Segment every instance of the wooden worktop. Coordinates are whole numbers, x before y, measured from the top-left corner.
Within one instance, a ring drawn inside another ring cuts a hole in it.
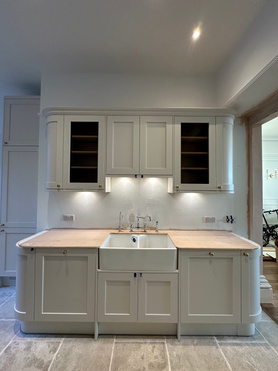
[[[125,229],[123,232],[119,232],[115,229],[53,229],[41,232],[19,242],[18,245],[25,248],[98,248],[104,241],[110,233],[131,233]],[[168,234],[175,246],[180,249],[221,249],[244,250],[251,250],[261,248],[258,244],[227,231],[197,230],[160,230],[158,234]],[[155,230],[149,230],[148,234],[156,234]]]

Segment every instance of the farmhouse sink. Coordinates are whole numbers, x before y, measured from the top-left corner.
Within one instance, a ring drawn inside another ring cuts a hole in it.
[[[173,271],[177,269],[177,250],[168,235],[129,234],[110,234],[101,246],[99,250],[99,268],[103,270],[139,271]]]

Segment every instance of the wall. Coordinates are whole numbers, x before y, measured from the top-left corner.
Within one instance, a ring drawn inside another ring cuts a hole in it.
[[[236,123],[235,134],[235,150],[234,165],[237,170],[235,176],[235,195],[204,194],[167,194],[167,179],[149,179],[117,178],[113,179],[111,193],[107,194],[96,192],[44,192],[44,186],[46,170],[46,150],[45,121],[42,117],[40,135],[39,196],[38,215],[38,230],[56,227],[77,227],[81,228],[110,227],[117,227],[119,211],[123,211],[125,224],[127,226],[130,214],[151,215],[153,219],[151,225],[155,226],[155,220],[158,220],[160,228],[213,229],[232,229],[243,236],[247,236],[246,217],[246,174],[245,133],[244,128]],[[41,103],[42,109],[52,107],[132,108],[166,108],[211,107],[215,106],[214,86],[212,80],[205,77],[197,79],[186,79],[171,77],[128,75],[63,74],[59,75],[45,74],[42,78],[42,86]],[[66,222],[62,221],[62,214],[76,214],[75,222]],[[203,216],[215,216],[217,223],[203,224]],[[236,224],[227,224],[224,217],[231,214],[236,217]]]

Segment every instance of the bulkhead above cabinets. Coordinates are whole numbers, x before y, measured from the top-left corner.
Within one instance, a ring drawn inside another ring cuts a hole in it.
[[[50,109],[43,112],[46,118],[47,146],[47,172],[46,189],[53,190],[110,191],[111,177],[131,176],[162,177],[168,178],[168,192],[233,192],[233,128],[234,116],[225,110],[177,110],[123,111],[108,111],[61,109]]]

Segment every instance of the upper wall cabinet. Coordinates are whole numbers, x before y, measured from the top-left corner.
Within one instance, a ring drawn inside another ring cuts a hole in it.
[[[171,116],[108,116],[107,121],[107,175],[134,175],[163,176],[172,175],[172,133],[173,129]]]
[[[46,189],[61,189],[84,190],[104,190],[105,152],[105,138],[106,128],[104,116],[79,115],[51,115],[47,117],[47,174]]]
[[[27,145],[29,146],[38,145],[39,129],[39,122],[40,102],[38,97],[12,97],[10,98],[5,98],[4,109],[5,114],[4,117],[4,128],[3,139],[4,145]]]
[[[220,191],[233,192],[234,188],[233,183],[233,121],[233,116],[221,117],[175,117],[175,144],[174,142],[175,154],[174,191]]]

